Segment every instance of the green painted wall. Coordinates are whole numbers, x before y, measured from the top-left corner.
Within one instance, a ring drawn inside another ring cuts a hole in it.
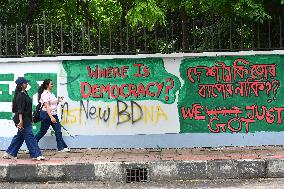
[[[162,58],[148,58],[146,59],[121,59],[99,60],[66,61],[63,61],[64,68],[67,73],[67,83],[69,98],[75,101],[79,101],[83,99],[87,100],[97,101],[101,100],[106,102],[118,100],[130,101],[131,100],[157,100],[169,104],[173,103],[176,98],[176,93],[180,87],[180,82],[177,76],[169,73],[165,70],[164,63]],[[100,75],[91,75],[92,71],[96,74],[96,70],[108,71]],[[85,85],[81,86],[83,82]],[[95,91],[94,94],[91,90]]]
[[[284,99],[284,56],[274,55],[260,55],[258,56],[235,56],[215,57],[187,58],[183,60],[180,69],[181,78],[184,80],[184,84],[180,90],[178,103],[180,119],[180,125],[181,133],[207,133],[214,132],[218,133],[249,132],[255,132],[284,131],[283,121]]]

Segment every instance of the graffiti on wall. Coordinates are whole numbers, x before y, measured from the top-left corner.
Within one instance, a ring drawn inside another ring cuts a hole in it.
[[[67,80],[65,84],[68,92],[68,97],[73,103],[64,103],[61,110],[62,120],[62,124],[67,126],[78,125],[82,126],[87,125],[94,125],[98,127],[101,125],[105,127],[115,126],[116,128],[122,125],[142,127],[145,126],[155,126],[169,120],[169,111],[159,104],[173,104],[176,100],[176,94],[180,87],[179,77],[169,73],[165,70],[163,59],[159,58],[148,58],[146,59],[120,59],[98,60],[63,61],[63,66]],[[157,102],[150,104],[146,101]]]
[[[181,129],[181,133],[194,132],[209,132],[214,133],[229,132],[233,133],[238,132],[277,131],[284,131],[283,125],[282,127],[284,106],[283,99],[283,88],[279,87],[283,84],[283,77],[284,65],[281,61],[281,56],[252,56],[236,57],[227,57],[187,59],[183,60],[180,70],[181,76],[184,79],[185,83],[181,90],[179,98],[179,109]]]
[[[87,100],[98,101],[100,100],[105,102],[118,100],[123,101],[157,100],[167,104],[170,104],[174,102],[176,98],[176,93],[180,87],[180,82],[177,76],[174,75],[167,72],[164,67],[163,59],[159,58],[150,58],[146,59],[121,59],[99,60],[66,61],[62,63],[67,73],[68,83],[67,88],[70,99],[75,101],[79,101],[82,99]]]
[[[21,73],[20,76],[24,76],[31,81],[29,91],[30,96],[35,96],[39,85],[45,78],[51,78],[55,84],[54,92],[65,96],[65,101],[61,105],[61,122],[73,135],[120,134],[143,134],[184,133],[245,133],[278,131],[283,131],[284,92],[283,83],[284,65],[283,56],[277,55],[264,55],[260,56],[233,56],[215,57],[185,58],[174,66],[169,66],[170,62],[164,63],[163,58],[119,59],[70,60],[61,62],[60,70],[55,70],[56,73],[35,73]],[[11,120],[12,115],[10,107],[15,86],[14,81],[20,74],[0,73],[0,120]],[[7,70],[10,65],[6,64]],[[36,125],[37,130],[40,125]]]
[[[143,124],[147,125],[152,124],[156,125],[160,123],[160,121],[168,121],[168,113],[159,105],[143,105],[140,103],[135,101],[125,102],[119,100],[114,104],[108,104],[104,107],[93,105],[91,101],[87,100],[87,101],[80,100],[82,101],[78,102],[79,106],[71,109],[68,102],[65,102],[62,106],[61,112],[62,118],[62,125],[72,125],[76,124],[83,125],[83,120],[89,120],[96,121],[96,125],[103,125],[103,124],[107,126],[114,125],[129,124],[134,125],[139,122],[143,122]]]

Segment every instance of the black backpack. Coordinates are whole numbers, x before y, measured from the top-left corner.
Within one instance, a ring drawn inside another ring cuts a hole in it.
[[[36,123],[40,121],[40,113],[42,109],[43,106],[44,105],[39,102],[37,106],[36,107],[36,108],[33,113],[33,123]]]

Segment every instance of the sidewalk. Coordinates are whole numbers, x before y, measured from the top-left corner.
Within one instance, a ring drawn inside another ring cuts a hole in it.
[[[21,151],[17,160],[6,160],[2,158],[4,151],[0,151],[0,181],[66,181],[83,180],[106,181],[115,181],[124,182],[132,176],[134,180],[151,181],[192,180],[193,179],[221,179],[261,178],[284,177],[284,146],[262,146],[260,147],[236,147],[214,148],[176,149],[72,149],[70,153],[59,153],[54,150],[46,150],[42,153],[48,160],[39,162],[30,159],[28,154]]]

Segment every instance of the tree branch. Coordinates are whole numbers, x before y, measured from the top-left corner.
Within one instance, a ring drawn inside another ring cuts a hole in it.
[[[85,16],[86,21],[90,24],[91,27],[93,27],[95,23],[95,21],[92,16],[90,12],[86,3],[86,2],[83,1],[85,0],[78,0],[80,6],[81,6]]]

